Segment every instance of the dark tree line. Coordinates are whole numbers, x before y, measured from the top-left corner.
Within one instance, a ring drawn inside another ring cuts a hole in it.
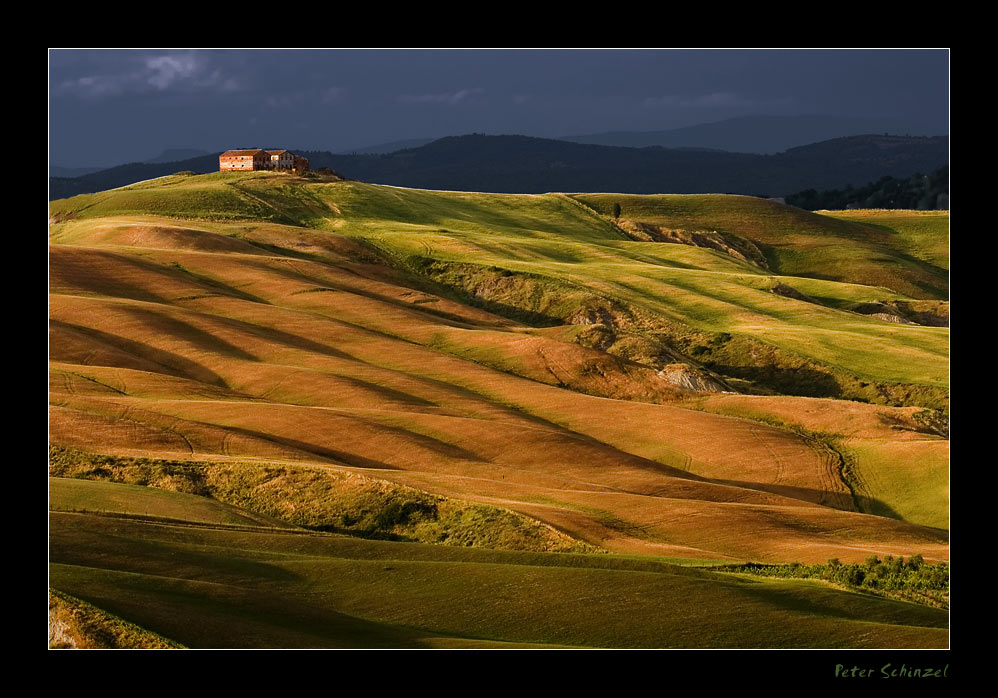
[[[786,197],[786,203],[806,210],[880,209],[899,209],[936,210],[949,208],[949,173],[947,165],[927,175],[916,174],[906,179],[899,179],[889,176],[855,189],[850,185],[843,189],[829,190],[819,192],[812,188]]]

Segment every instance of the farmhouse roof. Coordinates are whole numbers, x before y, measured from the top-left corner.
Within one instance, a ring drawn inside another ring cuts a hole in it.
[[[278,155],[280,154],[290,152],[285,149],[281,149],[283,150],[270,150],[266,151],[268,154],[273,155]]]
[[[255,155],[264,151],[257,149],[246,149],[244,150],[229,150],[223,153],[220,157],[231,156]]]

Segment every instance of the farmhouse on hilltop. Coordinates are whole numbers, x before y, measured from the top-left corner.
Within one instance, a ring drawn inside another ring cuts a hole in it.
[[[244,150],[229,150],[221,154],[219,158],[219,171],[283,170],[296,172],[300,174],[309,171],[309,162],[307,158],[297,156],[286,150],[242,149]]]

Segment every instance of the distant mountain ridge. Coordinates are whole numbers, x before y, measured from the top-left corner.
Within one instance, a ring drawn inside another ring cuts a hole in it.
[[[157,163],[130,163],[116,166],[76,178],[54,177],[49,178],[50,200],[111,189],[136,182],[159,177],[179,171],[191,170],[200,174],[218,170],[218,156],[220,152],[177,162]]]
[[[775,155],[759,155],[700,149],[630,148],[580,144],[521,136],[469,136],[443,138],[422,147],[383,155],[338,155],[316,152],[307,154],[313,167],[329,167],[349,178],[375,183],[418,188],[519,193],[613,191],[623,193],[731,193],[782,196],[810,188],[826,189],[865,184],[885,176],[908,177],[917,172],[928,173],[948,163],[948,137],[853,136],[800,147]]]
[[[658,193],[727,193],[782,196],[808,189],[830,189],[863,184],[885,176],[908,177],[917,172],[928,173],[948,163],[948,137],[916,137],[869,135],[840,138],[791,149],[773,156],[700,149],[651,147],[637,148],[584,144],[522,136],[468,135],[442,138],[422,146],[384,154],[334,154],[327,151],[296,151],[309,158],[312,169],[328,167],[348,178],[374,183],[417,188],[506,193],[583,192]],[[74,178],[50,178],[50,198],[55,199],[114,188],[184,170],[204,173],[218,170],[218,153],[170,163],[132,163]]]
[[[579,143],[631,147],[661,146],[671,148],[690,147],[760,154],[775,154],[797,147],[828,140],[863,134],[902,134],[916,136],[930,136],[943,135],[942,130],[896,118],[842,117],[820,115],[774,116],[759,115],[743,117],[673,129],[653,131],[617,131],[586,135],[566,136],[559,139]]]
[[[54,165],[49,165],[49,173],[51,177],[68,178],[75,178],[83,176],[106,169],[106,167],[66,167]]]
[[[345,149],[337,152],[343,154],[385,154],[399,151],[405,149],[417,148],[432,142],[438,139],[432,138],[419,138],[411,139],[401,140],[359,148]]]
[[[139,161],[140,164],[178,162],[208,155],[208,151],[200,149],[180,148],[164,149],[159,155]],[[50,164],[50,175],[54,177],[73,178],[84,176],[91,173],[107,170],[118,166],[115,165],[105,166],[68,167]]]

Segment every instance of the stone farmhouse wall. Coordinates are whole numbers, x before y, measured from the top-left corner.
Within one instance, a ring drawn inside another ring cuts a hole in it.
[[[249,149],[245,150],[230,150],[221,154],[219,158],[219,171],[228,171],[282,170],[293,171],[300,173],[307,172],[309,168],[309,161],[305,158],[297,156],[286,150],[276,150]]]

